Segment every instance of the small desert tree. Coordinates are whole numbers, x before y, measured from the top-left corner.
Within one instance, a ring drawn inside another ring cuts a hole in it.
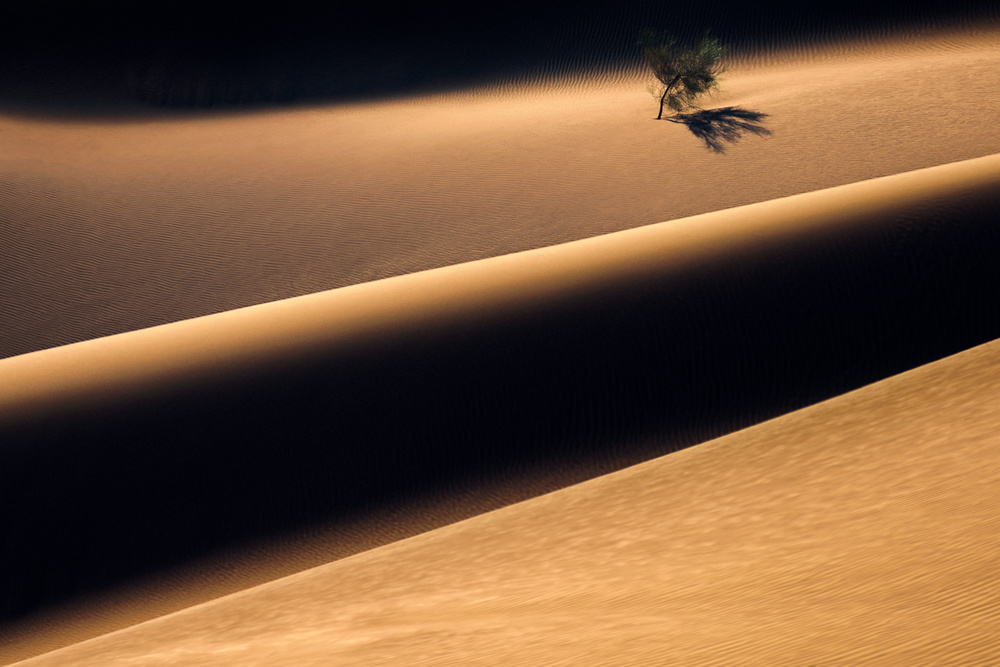
[[[692,46],[686,46],[671,35],[648,29],[641,31],[639,44],[643,47],[645,60],[659,83],[651,86],[650,92],[659,97],[660,104],[657,119],[662,119],[664,106],[678,113],[694,105],[696,98],[717,88],[719,84],[718,77],[725,69],[721,62],[724,50],[720,43],[706,34]]]

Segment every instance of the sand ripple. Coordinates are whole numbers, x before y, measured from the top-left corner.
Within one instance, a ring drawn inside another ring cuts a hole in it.
[[[129,123],[3,121],[5,153],[0,159],[0,239],[6,252],[0,258],[0,312],[10,314],[0,335],[0,356],[7,356],[283,298],[508,253],[1000,151],[1000,136],[981,112],[996,93],[992,78],[1000,62],[996,43],[917,40],[862,55],[734,71],[718,104],[740,105],[767,113],[768,139],[749,138],[722,156],[713,155],[681,126],[650,121],[656,107],[638,79],[616,78],[478,91],[283,112]],[[850,93],[858,84],[881,94],[860,99]]]

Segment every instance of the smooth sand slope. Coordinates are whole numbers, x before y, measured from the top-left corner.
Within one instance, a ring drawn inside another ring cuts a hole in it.
[[[996,511],[1000,501],[1000,343],[994,342],[721,439],[22,663],[27,665],[539,665],[993,665],[1000,650],[1000,520]]]
[[[0,314],[0,357],[386,277],[538,247],[783,196],[1000,152],[1000,131],[995,121],[1000,45],[997,31],[986,29],[808,49],[733,65],[716,106],[738,105],[765,113],[769,138],[749,137],[720,156],[710,151],[682,125],[653,121],[657,107],[641,80],[616,75],[495,90],[291,110],[209,116],[123,119],[25,118],[0,112]]]
[[[318,530],[326,561],[373,546],[710,438],[999,335],[1000,156],[990,156],[526,252],[403,276],[0,360],[0,432],[4,440],[2,474],[3,532],[19,548],[4,554],[6,570],[21,573],[7,588],[9,602],[25,610],[71,591],[112,585],[143,573],[253,540],[290,540],[287,530]],[[233,575],[225,558],[176,580],[175,598],[107,612],[105,630],[177,605],[256,583],[275,571],[257,567]],[[414,521],[411,502],[432,511]],[[304,564],[318,553],[307,552],[292,563]],[[92,611],[82,625],[100,628]]]

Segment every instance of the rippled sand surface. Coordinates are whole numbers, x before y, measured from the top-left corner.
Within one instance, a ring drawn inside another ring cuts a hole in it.
[[[105,593],[0,629],[0,663],[60,649],[24,664],[788,664],[989,664],[997,622],[995,567],[997,345],[992,343],[691,449],[662,455],[931,359],[996,337],[995,283],[996,156],[1000,143],[995,117],[1000,33],[983,30],[838,42],[745,58],[733,64],[716,105],[766,112],[765,133],[712,150],[681,124],[654,122],[655,104],[632,72],[521,83],[429,96],[223,115],[107,120],[0,116],[0,435],[9,478],[0,496],[14,511],[0,521],[33,546],[4,557],[37,569],[9,599],[115,569],[105,555],[169,543],[183,523],[251,526],[256,518],[225,513],[242,503],[322,506],[323,464],[351,459],[358,442],[364,467],[330,475],[363,486],[386,452],[394,475],[414,461],[431,471],[454,452],[488,462],[459,483],[327,528],[256,526],[262,545],[234,545],[141,582],[123,579]],[[781,197],[947,164],[946,179],[905,174],[879,199],[882,180],[787,200]],[[203,492],[220,501],[212,514],[154,504],[165,498],[195,499]],[[679,227],[586,241],[582,255],[569,242],[675,219]],[[331,417],[346,425],[343,452],[316,447]],[[714,212],[757,202],[783,222],[772,229],[741,209],[713,219]],[[16,465],[66,484],[46,496]],[[173,475],[190,475],[191,491],[166,494]],[[159,538],[141,507],[167,512]],[[520,457],[537,444],[555,453],[530,465]],[[496,257],[551,246],[551,254]],[[445,272],[371,282],[439,267]],[[654,262],[659,242],[673,264]]]
[[[0,311],[6,316],[0,343],[1,357],[370,280],[562,242],[719,209],[1000,152],[1000,136],[987,110],[996,98],[995,73],[1000,63],[1000,41],[989,31],[835,47],[734,66],[714,106],[740,106],[766,113],[767,138],[750,136],[721,155],[710,151],[682,125],[654,121],[656,107],[642,80],[620,75],[458,94],[200,118],[97,122],[0,117],[4,148],[0,161],[0,244]]]
[[[955,665],[992,664],[999,649],[1000,577],[995,566],[1000,542],[1000,435],[1000,345],[992,343],[712,442],[28,661],[24,665],[398,664],[759,665]]]

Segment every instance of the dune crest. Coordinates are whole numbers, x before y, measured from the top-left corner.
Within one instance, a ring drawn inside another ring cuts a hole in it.
[[[678,656],[708,664],[738,649],[771,665],[778,646],[807,662],[820,655],[781,632],[797,628],[851,663],[885,654],[897,663],[972,662],[987,652],[994,579],[982,566],[993,549],[991,519],[955,491],[968,484],[970,502],[994,505],[988,412],[996,384],[967,365],[996,369],[993,343],[859,394],[746,431],[742,429],[1000,337],[1000,137],[987,112],[997,107],[1000,31],[985,24],[966,30],[881,33],[755,45],[735,62],[720,97],[690,124],[654,122],[655,105],[631,69],[572,70],[544,65],[537,76],[423,95],[225,113],[57,108],[35,115],[5,86],[0,101],[0,539],[0,571],[9,573],[0,592],[0,663],[27,658],[347,557],[358,557],[220,605],[241,627],[216,628],[215,606],[201,608],[41,659],[70,662],[119,656],[183,663],[268,660],[296,636],[294,613],[271,628],[258,626],[259,600],[296,601],[302,580],[329,591],[325,571],[356,575],[342,607],[303,603],[340,635],[309,630],[290,657],[337,649],[365,664],[394,660],[404,643],[418,662],[449,650],[454,625],[473,665],[516,648],[541,659],[530,643],[592,632],[593,643],[551,655],[621,663],[600,645],[624,617],[639,665],[660,622],[658,589],[636,581],[687,582],[691,596],[668,586]],[[576,563],[564,546],[543,541],[549,525],[487,516],[412,542],[386,545],[534,497],[541,516],[571,517],[561,537],[593,554]],[[440,580],[426,567],[495,543],[500,525],[518,540]],[[652,459],[657,464],[542,498],[536,497]],[[741,142],[711,121],[759,120]],[[653,565],[673,545],[666,529],[678,532],[676,570]],[[503,573],[512,589],[498,593],[480,565]],[[738,431],[731,439],[676,456],[658,457]],[[633,504],[664,520],[659,528],[628,512]],[[636,602],[599,587],[598,570]],[[360,600],[370,593],[395,602],[390,610]],[[711,613],[725,590],[734,593],[718,620]],[[858,653],[836,649],[854,629]],[[594,534],[573,532],[593,516]],[[858,544],[821,544],[826,534]],[[615,478],[648,485],[621,490]]]
[[[988,664],[1000,649],[995,629],[1000,597],[995,555],[1000,547],[997,405],[1000,400],[1000,344],[994,342],[715,441],[27,661],[20,665],[235,664],[576,664],[583,665],[850,664],[897,665]]]
[[[1000,154],[519,253],[367,283],[0,360],[0,505],[18,510],[2,513],[2,530],[23,548],[3,554],[5,569],[25,573],[7,599],[9,614],[62,599],[57,585],[42,594],[29,583],[69,576],[75,587],[94,590],[256,541],[281,540],[290,532],[316,530],[331,560],[407,535],[380,523],[374,508],[436,507],[433,516],[414,525],[426,530],[722,435],[1000,336],[998,253],[1000,249]],[[176,600],[197,601],[199,589],[219,594],[262,582],[266,566],[216,586],[217,567],[181,579]]]
[[[907,251],[906,237],[924,225],[931,231],[956,210],[989,215],[1000,191],[1000,154],[662,223],[563,244],[361,284],[26,354],[0,361],[0,418],[17,421],[20,412],[74,409],[76,403],[119,401],[179,383],[195,383],[219,374],[237,374],[322,354],[324,350],[361,344],[375,336],[424,328],[443,329],[473,318],[514,318],[580,294],[594,295],[652,281],[669,281],[686,271],[719,270],[736,255],[752,255],[781,246],[806,248],[817,242],[855,244],[865,237],[880,238],[895,234],[886,247],[894,255]]]
[[[360,102],[185,116],[39,118],[0,113],[4,147],[0,162],[0,243],[0,311],[6,316],[0,342],[2,357],[373,280],[565,242],[659,222],[1000,152],[1000,138],[983,110],[996,106],[995,73],[1000,66],[998,30],[986,28],[964,34],[923,35],[910,39],[808,50],[763,66],[738,65],[726,75],[721,96],[705,102],[709,108],[735,106],[766,114],[767,138],[750,136],[717,155],[683,125],[652,121],[657,109],[641,78],[610,80],[600,76]]]

